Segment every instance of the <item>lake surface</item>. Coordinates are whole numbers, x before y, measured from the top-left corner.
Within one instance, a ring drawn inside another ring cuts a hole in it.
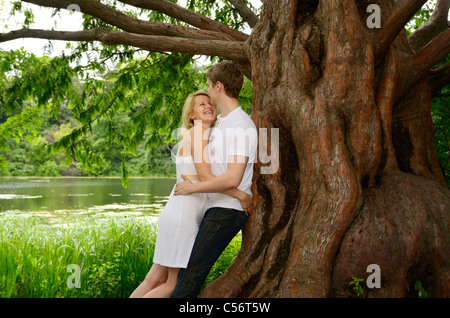
[[[10,213],[37,214],[54,219],[58,219],[76,215],[93,215],[97,216],[121,213],[133,215],[152,215],[156,217],[161,211],[164,206],[175,183],[175,178],[129,178],[129,187],[123,189],[120,178],[105,178],[95,177],[91,178],[69,177],[0,177],[0,213]]]

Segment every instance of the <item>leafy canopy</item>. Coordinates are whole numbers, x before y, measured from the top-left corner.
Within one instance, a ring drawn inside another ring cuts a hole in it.
[[[105,164],[103,158],[95,151],[90,138],[94,124],[106,127],[107,139],[107,148],[121,149],[123,185],[127,185],[128,174],[126,162],[127,155],[137,156],[137,147],[143,143],[148,151],[164,143],[175,143],[172,134],[180,125],[181,111],[186,95],[201,89],[206,89],[204,74],[207,69],[198,62],[199,57],[174,53],[168,54],[149,52],[123,45],[110,46],[96,42],[67,43],[70,54],[63,53],[56,57],[38,57],[22,49],[6,52],[0,50],[0,112],[2,116],[0,123],[0,149],[8,150],[6,140],[11,137],[18,142],[24,136],[31,141],[38,136],[38,128],[42,123],[44,114],[57,117],[62,108],[70,109],[78,124],[70,133],[40,150],[47,154],[63,151],[65,155],[64,163],[69,166],[76,160],[82,163],[84,169],[99,170]],[[245,24],[240,16],[227,1],[187,1],[187,8],[239,30],[244,30]],[[158,12],[134,8],[115,1],[101,1],[132,16],[159,22],[165,22],[184,25],[183,23]],[[14,0],[10,16],[25,16],[21,27],[31,27],[35,19],[30,5]],[[97,27],[114,28],[98,19],[83,13],[83,30]],[[252,93],[251,81],[246,80],[241,105],[250,112]],[[127,122],[119,128],[112,118],[121,112],[129,113]],[[0,155],[0,167],[6,170],[7,164],[5,158]],[[61,9],[52,9],[52,16],[56,17],[61,14]],[[209,58],[210,63],[217,62],[217,58]],[[51,40],[48,46],[51,52]]]

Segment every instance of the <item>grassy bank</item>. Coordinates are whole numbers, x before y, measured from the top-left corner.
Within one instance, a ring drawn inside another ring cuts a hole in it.
[[[47,224],[46,219],[35,216],[16,216],[8,214],[0,214],[0,297],[33,297],[37,298],[72,297],[128,297],[144,278],[151,266],[157,230],[156,225],[145,217],[113,216],[105,218],[79,218],[54,225]],[[205,283],[206,284],[222,274],[228,267],[240,248],[240,235],[232,242],[212,269]],[[70,283],[75,283],[79,277],[80,287],[70,287]],[[72,264],[81,271],[78,275],[74,267],[68,267]]]

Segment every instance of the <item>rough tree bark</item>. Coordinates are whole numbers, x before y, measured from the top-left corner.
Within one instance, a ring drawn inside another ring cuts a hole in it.
[[[367,265],[378,264],[381,270],[381,288],[365,289],[365,297],[397,297],[414,296],[414,281],[420,280],[431,297],[448,297],[450,292],[450,240],[449,235],[450,191],[446,186],[438,163],[430,110],[431,95],[450,82],[447,65],[428,73],[450,50],[450,30],[442,26],[442,10],[448,10],[448,2],[440,0],[433,19],[409,40],[403,27],[426,0],[277,0],[265,1],[261,16],[250,37],[164,0],[121,1],[138,7],[158,10],[198,28],[175,27],[130,18],[91,0],[28,0],[39,5],[64,8],[70,3],[79,4],[83,12],[96,16],[129,33],[102,29],[76,32],[21,30],[0,35],[0,42],[26,36],[78,41],[102,41],[108,44],[126,44],[157,51],[162,49],[185,53],[218,55],[236,60],[254,83],[253,119],[259,128],[279,128],[279,150],[271,155],[279,159],[279,170],[273,174],[261,174],[261,162],[255,164],[253,186],[255,210],[244,230],[242,249],[226,273],[204,289],[201,297],[348,297],[351,277],[367,278]],[[378,4],[382,11],[381,29],[369,29],[366,24],[368,4]]]
[[[228,271],[204,290],[202,297],[349,297],[351,276],[367,278],[367,265],[378,264],[381,270],[381,288],[366,289],[364,295],[372,297],[401,297],[414,295],[414,281],[421,280],[430,296],[448,297],[450,284],[449,233],[450,191],[445,185],[437,160],[430,110],[430,79],[427,73],[414,74],[414,54],[402,29],[409,18],[403,10],[395,10],[395,1],[376,1],[386,17],[381,22],[401,25],[373,31],[365,26],[366,7],[374,1],[315,1],[279,1],[266,1],[261,18],[247,43],[251,62],[254,88],[253,118],[259,127],[280,128],[280,169],[275,175],[260,174],[260,164],[255,167],[254,188],[256,210],[245,229],[242,250]],[[402,1],[405,7],[424,4],[411,1]],[[390,36],[396,40],[391,44],[382,41]],[[434,62],[422,66],[430,68]],[[396,14],[387,17],[388,11]]]

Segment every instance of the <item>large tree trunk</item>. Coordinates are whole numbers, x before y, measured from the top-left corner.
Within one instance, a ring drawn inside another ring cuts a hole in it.
[[[450,288],[449,234],[450,190],[446,187],[438,164],[430,111],[431,87],[428,74],[410,88],[408,69],[414,55],[408,43],[405,32],[401,32],[385,53],[377,57],[377,48],[371,40],[373,34],[365,25],[368,1],[333,0],[321,1],[316,0],[298,1],[274,0],[265,2],[261,18],[246,44],[251,63],[254,88],[253,120],[260,128],[279,128],[279,154],[279,170],[273,174],[261,174],[261,164],[255,164],[253,190],[257,206],[245,229],[241,251],[227,273],[208,286],[200,296],[213,297],[347,297],[352,276],[366,279],[368,264],[378,264],[381,270],[381,288],[365,289],[364,296],[399,297],[412,296],[414,282],[419,279],[430,296],[447,297]],[[396,3],[391,0],[374,1],[387,13]]]

